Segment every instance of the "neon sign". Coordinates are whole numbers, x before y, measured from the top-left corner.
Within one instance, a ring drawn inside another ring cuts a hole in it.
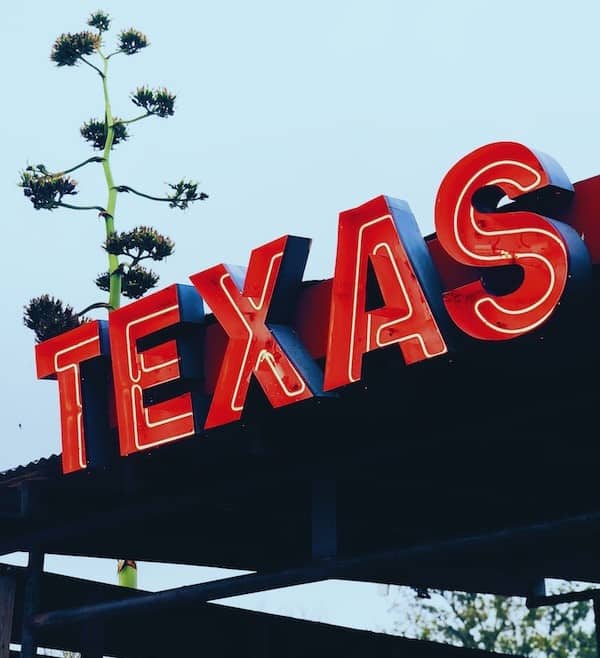
[[[574,285],[590,278],[592,261],[600,260],[599,205],[599,177],[572,185],[559,165],[550,157],[513,142],[498,142],[481,147],[456,162],[441,182],[435,205],[435,236],[423,239],[407,202],[382,196],[340,214],[334,278],[307,286],[301,282],[311,243],[306,237],[284,236],[252,250],[247,269],[220,264],[190,276],[191,285],[172,285],[111,313],[108,321],[92,321],[36,346],[37,377],[58,380],[64,473],[81,470],[93,463],[86,449],[92,438],[103,440],[116,425],[120,452],[124,456],[201,434],[216,427],[239,421],[247,404],[250,382],[254,378],[272,407],[281,407],[335,394],[337,390],[361,379],[363,355],[384,347],[397,346],[406,366],[449,353],[460,334],[482,341],[508,341],[535,330],[547,320]],[[203,301],[212,309],[212,316],[205,316]]]

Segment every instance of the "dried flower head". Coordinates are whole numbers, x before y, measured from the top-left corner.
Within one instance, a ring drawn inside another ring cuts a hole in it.
[[[74,66],[82,56],[92,54],[100,45],[100,35],[87,31],[76,33],[65,33],[59,36],[54,42],[50,57],[58,66]]]
[[[93,118],[81,125],[80,132],[84,139],[92,144],[94,148],[100,150],[104,149],[106,142],[107,131],[105,122]],[[119,123],[119,119],[115,116],[113,124],[114,133],[111,148],[120,142],[127,140],[129,136],[125,124]]]
[[[108,30],[110,26],[110,20],[109,15],[102,11],[98,11],[91,14],[87,22],[88,25],[97,29],[100,33],[104,32]]]
[[[202,192],[198,192],[198,182],[186,181],[183,179],[176,183],[167,185],[173,190],[173,193],[167,195],[168,200],[170,198],[169,207],[174,208],[187,209],[189,203],[198,200],[204,200],[208,198],[208,195]]]
[[[159,276],[152,271],[138,264],[129,268],[122,272],[121,287],[123,296],[133,299],[137,299],[143,296],[149,290],[155,287],[159,280]],[[110,292],[110,276],[108,271],[99,275],[94,282],[102,291]]]
[[[150,114],[165,118],[174,114],[174,109],[175,95],[170,93],[165,87],[159,89],[153,90],[147,87],[138,87],[130,98],[135,105],[144,109]]]
[[[104,242],[103,247],[109,254],[126,256],[131,258],[136,262],[140,260],[148,258],[158,262],[171,255],[174,250],[174,244],[171,239],[159,233],[156,229],[145,226],[140,226],[129,231],[125,231],[120,233],[114,233]]]
[[[45,294],[30,300],[29,304],[25,306],[23,319],[25,326],[34,331],[36,338],[36,342],[41,342],[74,328],[85,322],[87,318],[80,318],[74,311],[72,307],[49,295]]]
[[[122,31],[119,35],[119,41],[118,46],[120,51],[128,55],[133,55],[149,45],[146,35],[137,30],[132,28]]]
[[[41,209],[52,210],[60,206],[63,197],[77,194],[76,188],[77,182],[67,176],[58,176],[49,174],[45,166],[41,165],[29,166],[21,173],[18,185],[23,188],[23,193],[31,202],[36,210]]]

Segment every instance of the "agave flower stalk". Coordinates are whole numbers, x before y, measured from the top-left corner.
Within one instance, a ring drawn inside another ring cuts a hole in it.
[[[105,111],[106,139],[103,152],[103,167],[105,179],[108,190],[108,196],[104,218],[105,224],[106,238],[109,239],[111,235],[115,233],[115,213],[117,197],[117,191],[115,187],[110,161],[111,148],[113,144],[115,131],[109,96],[107,80],[109,59],[99,51],[103,62],[102,81]],[[120,307],[121,293],[121,274],[119,257],[112,253],[108,253],[108,269],[110,281],[108,305],[113,309]]]
[[[83,311],[75,312],[73,307],[48,294],[35,297],[25,306],[23,319],[26,326],[34,331],[37,342],[42,341],[78,326],[87,320],[84,314],[93,309],[106,309],[110,312],[120,307],[122,297],[139,298],[156,285],[160,277],[139,263],[144,260],[161,261],[173,253],[174,243],[151,227],[143,226],[117,233],[115,219],[118,193],[130,193],[151,200],[168,202],[169,207],[185,210],[192,202],[205,199],[209,196],[198,190],[198,183],[183,179],[169,186],[171,192],[163,197],[138,191],[126,185],[115,185],[111,162],[112,151],[116,145],[128,139],[127,126],[152,116],[167,118],[174,114],[175,95],[163,87],[153,90],[146,86],[138,87],[132,95],[131,102],[144,113],[128,120],[113,116],[108,85],[109,60],[117,54],[134,55],[149,45],[146,36],[133,27],[119,32],[116,50],[106,55],[103,49],[103,37],[110,27],[110,18],[105,12],[97,11],[88,18],[87,25],[95,31],[86,30],[75,34],[62,34],[55,40],[50,58],[59,67],[85,64],[101,78],[104,103],[103,120],[91,119],[80,127],[81,136],[95,149],[103,151],[101,156],[93,156],[74,166],[53,173],[44,163],[26,167],[21,173],[19,185],[36,210],[68,209],[82,211],[95,210],[104,222],[105,242],[101,245],[108,257],[108,271],[96,276],[95,284],[108,294],[108,302],[91,302]],[[78,205],[65,200],[77,195],[77,182],[68,174],[93,163],[102,163],[107,196],[105,205]],[[118,583],[127,587],[137,588],[137,565],[134,560],[124,559],[117,563]],[[93,56],[99,59],[98,65],[92,61]]]
[[[130,118],[120,118],[113,115],[108,83],[109,61],[116,55],[134,55],[148,46],[148,38],[135,28],[123,29],[118,36],[116,49],[107,54],[104,48],[104,37],[110,26],[110,18],[105,12],[97,11],[89,17],[87,24],[91,30],[60,35],[55,41],[50,58],[58,67],[75,66],[82,63],[92,69],[101,79],[104,104],[102,120],[90,119],[80,127],[81,135],[93,148],[102,152],[102,156],[93,156],[74,166],[53,173],[43,164],[27,167],[21,174],[19,185],[36,210],[42,209],[95,210],[104,223],[105,242],[102,246],[107,253],[108,269],[96,277],[96,285],[108,294],[108,302],[92,302],[83,311],[75,312],[72,307],[46,294],[33,298],[25,308],[24,319],[26,326],[34,330],[38,342],[87,320],[84,314],[89,309],[106,308],[110,311],[120,307],[122,296],[138,298],[156,285],[159,279],[158,275],[141,265],[139,261],[149,258],[155,261],[162,260],[173,252],[172,242],[149,227],[139,227],[116,238],[116,212],[118,193],[129,193],[152,201],[167,202],[169,207],[184,210],[193,202],[207,199],[208,195],[198,190],[198,183],[184,179],[169,185],[170,192],[163,196],[141,192],[127,185],[115,183],[111,160],[114,147],[129,138],[127,127],[149,117],[167,118],[174,115],[175,96],[164,87],[153,89],[147,86],[138,86],[131,95],[131,102],[144,113]],[[78,194],[77,183],[69,174],[92,163],[102,163],[106,193],[106,205],[79,205],[66,200]],[[133,249],[132,241],[139,240],[138,249]]]
[[[118,584],[121,586],[136,589],[138,585],[137,576],[137,564],[135,560],[119,559],[117,563]]]

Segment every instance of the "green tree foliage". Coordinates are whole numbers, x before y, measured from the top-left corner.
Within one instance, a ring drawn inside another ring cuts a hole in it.
[[[398,613],[394,626],[394,632],[426,640],[436,641],[465,647],[534,658],[597,658],[592,605],[587,601],[561,604],[530,609],[526,607],[524,599],[515,597],[510,598],[472,593],[430,590],[426,593],[413,591],[403,588],[405,595],[392,606]],[[563,585],[558,591],[567,591]]]
[[[138,53],[149,45],[147,37],[137,29],[129,28],[118,33],[113,51],[106,50],[105,37],[111,26],[111,18],[104,11],[96,11],[88,18],[86,30],[76,33],[63,33],[56,39],[51,50],[50,59],[59,67],[70,67],[84,64],[98,76],[102,86],[104,105],[101,109],[101,119],[92,118],[84,122],[80,129],[81,137],[102,154],[93,156],[78,164],[60,171],[52,170],[44,164],[28,165],[20,174],[19,185],[35,210],[95,211],[104,222],[105,240],[102,246],[108,256],[108,270],[95,277],[97,288],[108,293],[108,302],[96,302],[78,312],[62,301],[46,294],[35,297],[25,306],[23,319],[26,326],[34,331],[37,341],[42,341],[77,326],[86,320],[84,313],[93,308],[103,307],[111,311],[120,306],[122,296],[137,299],[157,285],[160,276],[140,263],[145,260],[162,261],[174,252],[174,243],[151,227],[142,226],[118,233],[115,228],[117,197],[124,192],[149,200],[167,203],[170,208],[187,209],[191,203],[208,198],[196,182],[184,179],[168,185],[167,192],[162,196],[140,192],[125,184],[115,184],[112,171],[111,158],[114,147],[130,138],[128,125],[151,117],[166,118],[174,116],[176,96],[164,87],[153,89],[147,86],[138,86],[129,98],[141,114],[125,119],[112,115],[108,83],[109,63],[115,56],[130,56]],[[82,167],[101,163],[106,197],[105,204],[86,206],[76,205],[72,200],[78,193],[78,182],[68,175]]]

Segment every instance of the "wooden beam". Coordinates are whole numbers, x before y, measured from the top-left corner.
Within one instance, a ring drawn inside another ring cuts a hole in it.
[[[337,482],[332,478],[322,477],[312,481],[311,502],[312,500],[311,521],[312,533],[311,544],[313,560],[324,558],[334,558],[337,554],[338,543],[337,520]]]
[[[14,611],[16,584],[15,574],[9,573],[5,573],[0,576],[0,658],[10,658],[10,646],[12,631]]]
[[[597,523],[600,518],[600,512],[520,527],[498,530],[483,534],[463,537],[356,556],[318,559],[304,565],[271,572],[262,572],[247,574],[156,592],[147,593],[133,599],[105,601],[101,603],[39,613],[32,618],[32,626],[38,630],[90,622],[100,622],[113,617],[139,614],[193,604],[197,604],[224,598],[335,578],[339,579],[360,569],[375,568],[384,569],[396,565],[404,568],[421,560],[438,560],[442,556],[447,559],[457,555],[468,557],[472,551],[492,550],[496,553],[514,546],[527,546],[532,542],[542,543],[558,536],[567,537],[576,530]]]
[[[103,658],[104,640],[103,624],[92,622],[86,625],[82,633],[81,658]]]
[[[42,550],[36,548],[29,552],[28,564],[26,574],[23,598],[23,613],[21,637],[21,654],[22,658],[36,658],[37,653],[36,632],[32,623],[33,617],[37,611],[40,595],[41,580],[43,572],[44,554]]]

